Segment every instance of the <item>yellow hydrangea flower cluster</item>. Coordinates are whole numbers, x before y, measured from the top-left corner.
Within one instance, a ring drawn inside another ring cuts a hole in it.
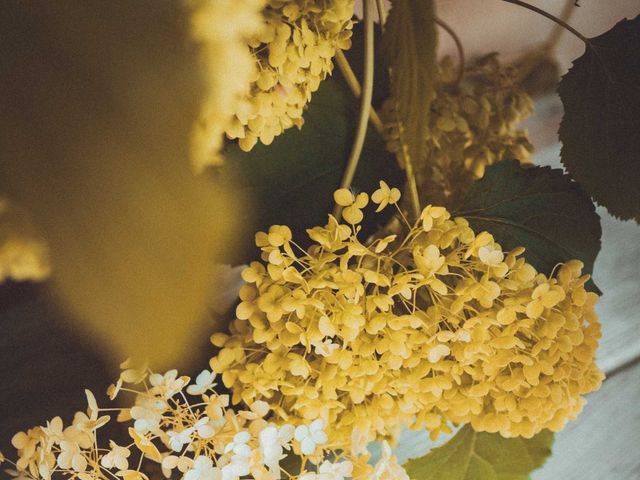
[[[49,251],[46,243],[36,232],[26,211],[6,199],[0,198],[0,284],[9,278],[16,281],[31,280],[37,281],[46,279],[50,273]]]
[[[179,478],[183,480],[239,480],[244,477],[259,480],[313,480],[353,478],[357,480],[383,479],[408,480],[406,473],[387,448],[377,465],[367,465],[368,456],[349,457],[328,447],[324,420],[318,419],[295,427],[290,424],[273,424],[264,418],[269,410],[265,402],[255,401],[249,409],[236,411],[229,408],[229,397],[215,392],[215,374],[207,370],[200,373],[194,382],[174,370],[161,374],[135,367],[126,361],[118,382],[109,389],[111,400],[121,391],[133,394],[134,406],[127,408],[99,408],[93,394],[86,390],[88,405],[86,412],[77,412],[71,424],[65,426],[61,417],[55,417],[45,424],[14,435],[11,442],[17,450],[18,458],[15,462],[5,459],[0,453],[0,463],[6,461],[16,469],[8,472],[15,478],[38,480],[64,479],[95,480],[110,478],[129,480],[149,480],[148,472],[161,470],[165,478]],[[118,411],[118,421],[129,423],[130,443],[121,445],[98,435],[98,431],[112,419],[100,413]],[[280,464],[289,453],[300,459],[299,466]]]
[[[530,437],[544,428],[557,431],[581,410],[584,394],[598,388],[603,376],[593,362],[600,332],[594,306],[598,296],[583,289],[589,275],[580,276],[582,263],[574,260],[561,265],[553,278],[540,274],[521,257],[524,247],[505,253],[488,232],[475,233],[464,218],[453,218],[444,207],[427,206],[404,237],[389,236],[364,243],[357,237],[369,195],[341,189],[333,197],[344,209],[345,225],[330,215],[328,225],[307,230],[314,244],[305,251],[293,241],[289,228],[277,225],[256,235],[256,245],[262,249],[262,262],[254,262],[242,273],[245,281],[229,334],[214,334],[211,341],[221,349],[209,364],[232,392],[233,403],[266,400],[276,419],[295,424],[319,417],[328,425],[329,444],[335,448],[359,453],[368,441],[394,436],[402,426],[425,427],[434,435],[449,429],[448,422],[469,423],[478,431],[499,432],[506,437]],[[379,209],[399,201],[399,192],[383,183],[372,196]]]
[[[242,149],[247,152],[259,141],[268,145],[285,130],[295,125],[300,128],[303,123],[303,110],[320,83],[333,70],[332,60],[337,50],[350,48],[355,0],[269,0],[264,11],[266,26],[260,34],[254,36],[249,43],[257,66],[252,79],[251,89],[248,99],[236,112],[235,120],[226,130],[227,136],[233,139],[237,138]]]
[[[415,161],[417,182],[423,186],[422,190],[430,192],[432,200],[444,205],[451,205],[453,197],[465,191],[471,182],[483,176],[486,167],[504,159],[516,159],[523,163],[529,163],[533,147],[525,131],[518,126],[533,113],[533,100],[517,83],[515,69],[500,64],[497,55],[493,54],[480,59],[467,69],[460,85],[453,87],[452,83],[456,75],[456,67],[448,56],[441,62],[435,98],[432,104],[426,143],[426,157]],[[398,128],[393,109],[393,104],[391,99],[384,104],[382,112],[388,148],[395,153],[400,152]]]
[[[246,97],[249,93],[252,79],[256,74],[256,66],[247,44],[249,38],[259,34],[263,28],[261,13],[265,0],[191,0],[187,3],[191,9],[191,35],[194,41],[198,43],[202,74],[205,91],[198,119],[193,128],[191,142],[191,160],[197,171],[209,165],[216,165],[222,162],[219,152],[223,144],[225,131],[232,126],[235,113],[247,102]]]

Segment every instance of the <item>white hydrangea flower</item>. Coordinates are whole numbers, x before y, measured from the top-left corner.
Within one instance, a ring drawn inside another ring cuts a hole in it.
[[[222,480],[222,473],[220,468],[213,466],[213,462],[211,458],[200,454],[194,461],[191,469],[185,473],[184,480]]]
[[[224,421],[215,421],[211,420],[208,416],[203,416],[193,425],[193,429],[199,437],[204,439],[208,439],[214,436],[216,432],[220,427],[224,425]]]
[[[152,393],[159,393],[163,398],[168,399],[172,397],[181,391],[189,380],[189,377],[185,376],[178,377],[178,371],[174,369],[167,371],[164,375],[157,373],[151,374],[149,377],[149,381],[152,386]]]
[[[214,386],[214,382],[216,374],[208,370],[204,370],[196,377],[195,384],[187,386],[187,393],[194,396],[201,395],[205,393]]]
[[[128,458],[131,453],[129,449],[118,445],[112,440],[110,440],[110,451],[102,457],[100,464],[105,468],[109,469],[116,468],[121,471],[128,469]]]
[[[349,461],[344,461],[336,463],[325,460],[318,469],[318,472],[306,472],[299,477],[299,480],[344,480],[352,475],[353,469],[353,464]]]
[[[251,437],[247,431],[241,431],[236,433],[233,439],[230,443],[226,445],[224,452],[227,453],[231,452],[242,457],[251,457],[251,448],[247,444]]]
[[[296,428],[294,436],[297,441],[300,442],[301,452],[305,455],[312,455],[315,451],[317,446],[323,444],[327,441],[327,434],[323,431],[324,427],[324,421],[321,419],[317,419],[311,423],[308,427],[305,425],[301,425]]]
[[[52,419],[46,422],[46,427],[42,427],[42,430],[50,441],[55,444],[59,444],[60,441],[65,440],[71,440],[71,438],[66,438],[64,432],[63,433],[64,427],[61,417],[57,416]]]
[[[230,462],[222,467],[222,480],[236,480],[241,477],[249,475],[250,471],[250,457],[236,454],[232,457]]]
[[[136,405],[130,409],[131,417],[135,420],[134,425],[134,429],[141,434],[148,432],[154,432],[158,429],[163,413],[166,411],[167,407],[166,403],[157,398],[150,397],[139,395],[136,400]]]
[[[390,445],[385,441],[382,442],[382,456],[375,466],[373,475],[375,480],[410,480],[409,477],[403,467],[398,463],[395,455],[393,455]]]
[[[72,470],[76,472],[81,473],[85,471],[87,467],[87,461],[79,445],[75,442],[61,441],[60,446],[61,451],[57,458],[58,465],[61,469],[68,470]]]
[[[192,440],[192,435],[194,431],[194,428],[187,428],[181,431],[168,431],[167,434],[169,438],[169,445],[172,450],[176,452],[180,452],[183,450],[184,446],[190,444]]]
[[[496,266],[500,264],[504,259],[504,255],[500,246],[500,245],[494,243],[492,244],[488,244],[483,246],[478,249],[478,256],[481,262],[489,266]]]
[[[279,461],[285,457],[284,449],[289,450],[291,441],[294,434],[294,426],[286,424],[279,428],[272,425],[267,426],[259,433],[260,447],[264,465],[268,467],[272,473],[279,475]]]
[[[250,462],[252,454],[252,450],[248,443],[252,436],[246,431],[241,431],[236,433],[231,442],[226,445],[224,454],[233,453],[230,462],[222,467],[222,476],[223,480],[233,480],[249,474],[250,470]]]
[[[173,469],[177,468],[183,474],[187,472],[192,468],[194,464],[192,459],[186,456],[167,455],[163,459],[161,463],[162,472],[166,478],[170,478],[172,474]]]
[[[326,339],[322,342],[313,343],[314,348],[314,352],[318,355],[325,357],[329,357],[336,350],[340,348],[340,344],[333,343],[331,339]]]
[[[351,445],[353,454],[358,455],[363,455],[367,453],[368,437],[367,435],[368,429],[364,429],[356,427],[352,428]]]

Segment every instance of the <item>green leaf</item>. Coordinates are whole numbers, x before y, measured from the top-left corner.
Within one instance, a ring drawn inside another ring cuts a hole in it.
[[[565,114],[559,130],[560,139],[563,145],[561,152],[562,162],[570,173],[598,203],[606,207],[611,214],[623,219],[634,219],[640,223],[640,15],[632,20],[623,20],[606,33],[589,40],[584,54],[576,60],[567,74],[562,78],[558,90],[564,106]]]
[[[516,160],[499,162],[488,168],[483,178],[475,182],[469,190],[456,214],[466,218],[475,231],[489,231],[506,251],[521,245],[526,248],[525,259],[539,271],[550,275],[557,264],[572,259],[580,259],[584,264],[584,272],[592,274],[594,261],[600,248],[601,229],[600,219],[590,198],[571,177],[561,170],[548,167],[522,167]]]
[[[391,72],[391,84],[393,96],[398,105],[400,118],[405,132],[402,140],[407,144],[411,158],[420,158],[426,145],[424,139],[426,134],[431,103],[435,97],[435,80],[437,73],[437,62],[436,53],[437,39],[435,21],[434,2],[430,0],[393,0],[383,37],[383,52]]]
[[[263,230],[274,224],[283,224],[291,227],[296,242],[304,245],[307,238],[306,229],[318,225],[324,225],[333,208],[333,192],[338,188],[349,155],[357,121],[359,103],[340,76],[324,80],[315,94],[304,116],[305,122],[301,130],[290,129],[278,137],[268,146],[258,144],[248,153],[243,152],[235,145],[229,145],[226,164],[219,171],[223,178],[230,178],[249,203],[238,223],[245,227],[245,234],[238,235],[237,254],[233,261],[246,261],[255,259],[256,251],[253,241],[255,231]],[[373,128],[369,128],[352,187],[356,191],[373,192],[381,179],[394,186],[402,186],[403,176],[393,155],[386,151],[384,141]],[[363,239],[385,222],[385,216],[368,211],[363,224]]]
[[[426,455],[417,459],[409,460],[404,466],[411,480],[527,480],[531,472],[543,465],[550,453],[554,435],[546,430],[530,439],[518,438],[505,438],[497,434],[476,432],[467,424],[455,436],[444,445],[434,449]]]

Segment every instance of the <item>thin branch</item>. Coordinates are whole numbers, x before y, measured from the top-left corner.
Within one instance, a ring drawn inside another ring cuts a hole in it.
[[[357,98],[360,98],[361,92],[361,87],[359,82],[349,63],[344,54],[342,50],[338,50],[335,57],[336,62],[344,77],[349,87]]]
[[[364,0],[364,32],[365,36],[364,53],[364,69],[363,90],[360,99],[361,100],[359,121],[351,153],[341,183],[340,188],[350,188],[363,147],[370,115],[373,87],[374,65],[374,42],[373,19],[373,0]],[[341,213],[342,208],[336,204],[334,211],[334,217],[339,218]]]
[[[360,98],[362,90],[360,84],[343,52],[339,49],[336,55],[336,62],[348,85],[356,98]],[[383,123],[375,109],[371,108],[370,113],[370,120],[378,133],[382,134],[384,129]]]
[[[502,1],[520,6],[524,8],[528,9],[541,15],[551,20],[557,24],[561,26],[570,32],[585,43],[585,44],[590,45],[590,40],[575,29],[559,18],[538,7],[532,5],[520,0],[502,0]]]
[[[456,78],[453,83],[456,85],[458,85],[463,77],[465,64],[465,58],[463,46],[461,41],[459,37],[453,29],[445,22],[439,18],[435,17],[435,23],[442,28],[451,36],[455,43],[457,50],[458,50],[459,62],[458,70]]]

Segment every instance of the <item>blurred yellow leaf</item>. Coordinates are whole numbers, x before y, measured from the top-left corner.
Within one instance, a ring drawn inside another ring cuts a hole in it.
[[[47,245],[34,228],[27,212],[23,209],[0,197],[0,284],[7,279],[12,279],[16,281],[31,280],[37,281],[45,279],[50,274],[50,266]]]
[[[178,2],[124,1],[43,2],[14,0],[3,2],[0,14],[0,191],[26,208],[49,244],[53,269],[52,292],[84,332],[103,339],[118,359],[148,356],[154,369],[174,365],[189,353],[189,346],[205,333],[198,329],[212,291],[214,263],[222,256],[238,206],[225,187],[204,174],[195,177],[188,161],[190,132],[198,111],[202,88],[194,50],[188,41],[188,25]]]

